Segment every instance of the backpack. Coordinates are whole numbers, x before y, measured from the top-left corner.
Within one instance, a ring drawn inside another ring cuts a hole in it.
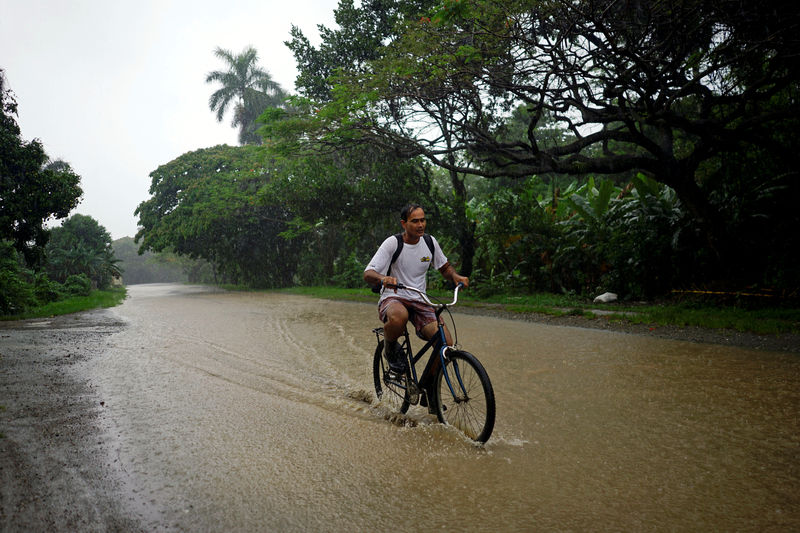
[[[389,267],[386,276],[390,275],[392,266],[398,258],[403,248],[404,244],[402,233],[399,233],[394,235],[397,241],[397,247],[391,259]],[[431,253],[431,258],[433,258],[434,253],[434,244],[432,238],[428,233],[423,234],[423,239],[425,242]],[[380,286],[373,286],[372,291],[376,293],[380,292]]]

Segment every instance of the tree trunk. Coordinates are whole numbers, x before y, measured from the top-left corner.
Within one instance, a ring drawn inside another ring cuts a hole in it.
[[[722,215],[711,203],[707,195],[698,184],[695,179],[693,170],[682,169],[684,170],[674,170],[663,175],[654,177],[674,189],[678,197],[687,209],[691,213],[708,248],[715,258],[716,267],[721,273],[726,270],[727,259],[731,257],[729,253],[731,240],[726,228]]]
[[[467,218],[466,212],[467,194],[463,179],[457,172],[451,170],[449,173],[454,192],[454,215],[455,232],[459,243],[461,263],[457,269],[461,275],[470,276],[472,271],[475,252],[475,224]]]

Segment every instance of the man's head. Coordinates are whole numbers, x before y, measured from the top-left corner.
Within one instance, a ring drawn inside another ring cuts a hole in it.
[[[414,211],[418,209],[423,209],[421,205],[413,203],[407,203],[403,208],[400,213],[402,221],[407,221],[410,214]]]
[[[424,234],[426,226],[426,219],[424,210],[420,205],[411,203],[405,206],[401,212],[401,224],[406,234],[412,242],[416,242]]]

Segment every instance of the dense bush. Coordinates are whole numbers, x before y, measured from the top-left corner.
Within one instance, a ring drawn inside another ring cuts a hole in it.
[[[51,237],[45,249],[47,258],[47,273],[52,278],[64,284],[70,275],[82,274],[90,280],[94,288],[105,289],[109,287],[114,276],[119,275],[118,260],[115,259],[110,236],[106,229],[90,216],[76,214],[65,220],[61,226],[50,230]]]
[[[73,274],[68,277],[65,282],[64,285],[65,290],[71,295],[76,296],[87,296],[91,292],[92,286],[91,280],[84,274]]]
[[[11,243],[7,241],[0,241],[0,314],[8,315],[16,313],[35,303],[35,297],[33,288],[29,281],[30,274],[23,266],[22,259]]]
[[[60,300],[64,297],[64,287],[57,282],[50,280],[45,272],[36,273],[34,284],[34,291],[36,299],[40,304],[44,304]]]
[[[335,268],[336,273],[333,277],[333,281],[336,285],[349,288],[355,288],[364,286],[363,276],[366,261],[359,259],[354,251],[336,263]]]
[[[58,301],[70,296],[88,296],[91,290],[91,280],[84,274],[69,276],[63,285],[50,279],[45,272],[34,273],[24,267],[23,259],[10,242],[2,241],[0,245],[0,315],[15,315],[35,307]]]
[[[554,223],[556,219],[556,209],[550,199],[545,200],[541,192],[547,188],[536,178],[532,178],[516,187],[503,188],[489,195],[485,202],[471,201],[470,215],[477,221],[476,239],[477,243],[476,268],[472,276],[476,282],[476,290],[486,294],[518,289],[530,292],[541,290],[559,290],[560,286],[553,274],[552,263],[553,251],[561,233]]]
[[[630,298],[648,298],[668,291],[676,280],[675,258],[679,251],[680,239],[685,217],[673,190],[643,176],[637,176],[623,189],[610,181],[589,179],[584,185],[570,184],[563,191],[557,188],[547,189],[538,178],[531,178],[519,189],[506,188],[496,191],[481,203],[473,202],[473,214],[479,222],[477,268],[473,276],[476,288],[483,295],[511,290],[563,292],[589,296],[606,291],[612,291]]]

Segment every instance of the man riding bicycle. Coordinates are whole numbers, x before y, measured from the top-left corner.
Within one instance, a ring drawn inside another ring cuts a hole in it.
[[[432,264],[447,279],[455,284],[462,283],[466,288],[469,284],[468,278],[458,274],[443,253],[436,239],[425,234],[426,222],[424,209],[419,204],[407,204],[401,212],[401,225],[404,231],[400,234],[388,237],[381,245],[364,270],[364,279],[370,286],[381,286],[402,284],[426,292],[426,273]],[[430,339],[438,329],[434,309],[423,301],[417,293],[395,288],[394,291],[383,291],[379,303],[379,317],[384,324],[385,353],[391,370],[400,375],[406,371],[406,362],[398,342],[410,318],[414,325],[418,336],[426,340]],[[448,344],[453,344],[448,330],[444,328]]]

